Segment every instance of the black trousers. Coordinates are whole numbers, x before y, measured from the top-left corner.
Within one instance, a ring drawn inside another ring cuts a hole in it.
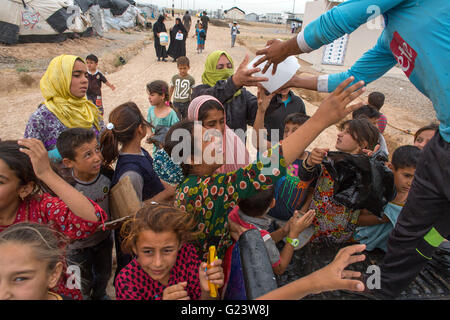
[[[387,251],[383,263],[380,267],[381,273],[381,288],[375,293],[385,298],[393,298],[399,295],[417,275],[432,257],[434,253],[444,239],[448,239],[450,232],[450,143],[445,141],[437,132],[434,137],[422,150],[413,181],[406,203],[401,212],[395,227],[389,237]]]
[[[81,273],[81,290],[85,299],[102,300],[106,295],[106,290],[112,271],[112,260],[113,240],[112,233],[109,237],[94,246],[81,249],[73,250],[69,257],[69,261],[75,263],[80,267]]]
[[[175,109],[180,120],[186,119],[187,118],[188,110],[190,103],[191,102],[173,102],[173,105]]]

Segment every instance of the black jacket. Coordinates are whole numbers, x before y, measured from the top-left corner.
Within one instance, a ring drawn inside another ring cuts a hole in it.
[[[281,99],[281,94],[278,94],[273,97],[267,110],[266,111],[264,121],[264,125],[267,130],[267,137],[270,142],[271,140],[270,130],[275,129],[279,129],[279,140],[282,140],[284,133],[284,121],[286,117],[290,114],[295,113],[301,113],[306,114],[305,106],[303,100],[299,97],[295,95],[292,91],[289,91],[289,96],[291,97],[291,101],[285,106]]]
[[[248,91],[243,86],[241,89],[241,94],[235,97],[233,97],[236,92],[240,88],[236,88],[232,80],[232,76],[226,80],[219,80],[213,88],[204,84],[194,87],[192,95],[192,99],[201,95],[209,95],[213,96],[223,104],[226,112],[226,123],[229,128],[234,130],[241,129],[246,133],[247,125],[253,126],[254,121],[256,117],[256,113],[258,108],[257,97]]]

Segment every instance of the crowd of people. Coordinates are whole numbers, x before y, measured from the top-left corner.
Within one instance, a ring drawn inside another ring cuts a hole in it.
[[[371,92],[366,103],[355,102],[366,90],[365,85],[374,79],[374,73],[353,72],[355,67],[341,74],[305,78],[296,76],[274,93],[267,93],[262,84],[267,78],[253,76],[260,68],[247,69],[248,56],[238,67],[226,51],[213,51],[206,59],[200,85],[189,73],[190,62],[184,45],[190,28],[190,19],[178,19],[170,32],[171,43],[167,52],[159,42],[159,34],[166,31],[163,15],[154,26],[156,54],[159,60],[172,56],[178,70],[169,83],[158,78],[146,84],[149,106],[146,116],[132,100],[114,107],[106,120],[101,99],[101,83],[116,89],[97,69],[98,58],[93,55],[83,58],[71,55],[59,55],[51,61],[40,83],[44,101],[29,118],[23,138],[16,141],[0,141],[0,283],[0,299],[28,299],[43,300],[80,299],[109,300],[106,289],[110,278],[114,277],[115,299],[136,300],[221,299],[229,278],[232,249],[242,234],[251,229],[259,230],[274,273],[283,275],[295,252],[308,243],[334,242],[349,245],[339,251],[331,263],[305,277],[263,295],[260,299],[299,299],[307,295],[333,290],[368,291],[361,273],[345,270],[349,265],[364,260],[363,250],[381,250],[386,252],[382,278],[384,290],[373,294],[393,298],[414,277],[437,247],[445,248],[448,229],[449,198],[441,195],[448,169],[448,114],[440,99],[434,101],[440,123],[419,128],[410,144],[389,151],[383,135],[388,119],[380,112],[385,98],[381,92]],[[336,178],[328,164],[337,155],[349,159],[381,158],[384,189],[394,189],[377,213],[371,208],[343,203],[335,192]],[[321,29],[336,30],[323,19],[312,23],[290,41],[271,41],[260,53],[274,66],[288,56],[319,47]],[[104,226],[111,220],[110,190],[125,178],[130,180],[142,209],[111,231]],[[314,114],[307,115],[303,100],[292,91],[295,87],[330,91]],[[309,146],[324,129],[335,124],[339,127],[336,143],[309,150]],[[327,16],[340,17],[348,10],[358,17],[358,1],[350,0],[329,11]],[[248,126],[255,129],[257,157],[253,160],[246,147]],[[386,2],[384,14],[416,9]],[[413,215],[419,186],[429,191],[421,193],[421,214]],[[196,34],[207,33],[207,15],[196,27]],[[423,164],[430,157],[438,157],[435,170]],[[433,205],[424,208],[429,193],[435,194]],[[435,96],[427,85],[422,91],[433,100]],[[415,38],[404,33],[405,41],[414,46]],[[80,269],[80,279],[71,277],[74,267]],[[250,85],[259,88],[256,96],[246,89]],[[217,256],[211,261],[208,255],[213,245]],[[113,255],[117,261],[116,273],[112,275]],[[421,73],[410,80],[423,82]],[[440,214],[427,214],[438,206]],[[443,177],[432,179],[441,168]],[[153,144],[150,152],[141,146]],[[423,62],[417,57],[416,67]],[[418,233],[411,236],[411,227]],[[357,62],[360,72],[364,65]],[[403,267],[399,272],[399,258]]]

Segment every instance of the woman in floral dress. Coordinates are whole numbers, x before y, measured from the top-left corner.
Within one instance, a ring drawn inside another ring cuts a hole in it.
[[[201,132],[201,138],[207,130],[200,125],[188,120],[177,123],[168,131],[167,136],[173,143],[171,147],[177,142],[185,146],[189,144],[189,148],[166,148],[166,152],[180,165],[186,178],[178,187],[176,195],[175,205],[196,216],[198,228],[203,231],[198,241],[197,246],[200,257],[206,254],[210,245],[216,245],[219,259],[223,258],[226,250],[232,243],[228,227],[228,213],[236,204],[239,198],[247,198],[258,191],[273,185],[277,180],[286,175],[286,167],[302,155],[305,149],[324,129],[338,121],[357,108],[356,106],[345,107],[352,101],[361,94],[364,90],[355,91],[362,87],[363,83],[359,82],[346,89],[344,88],[354,79],[351,77],[343,82],[328,98],[323,101],[320,107],[310,119],[280,144],[276,145],[264,153],[258,161],[232,172],[219,174],[213,173],[222,165],[206,161],[196,162],[193,155],[199,154],[203,155],[206,150],[211,151],[210,141],[200,140],[194,133]],[[262,94],[259,105],[266,103]],[[219,148],[209,154],[214,157]],[[194,143],[186,143],[185,138]]]

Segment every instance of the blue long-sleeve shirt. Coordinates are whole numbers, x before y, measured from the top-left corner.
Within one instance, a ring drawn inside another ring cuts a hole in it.
[[[318,91],[331,92],[344,80],[350,76],[355,76],[355,82],[362,80],[367,84],[379,78],[398,63],[415,87],[431,100],[435,109],[437,117],[440,122],[440,132],[445,141],[450,142],[450,78],[449,74],[450,64],[450,0],[348,0],[325,13],[305,27],[303,31],[297,37],[299,48],[304,52],[310,52],[337,39],[345,34],[349,34],[375,16],[373,8],[379,9],[379,13],[384,15],[385,27],[375,46],[364,54],[351,68],[344,72],[319,77],[318,84]]]

